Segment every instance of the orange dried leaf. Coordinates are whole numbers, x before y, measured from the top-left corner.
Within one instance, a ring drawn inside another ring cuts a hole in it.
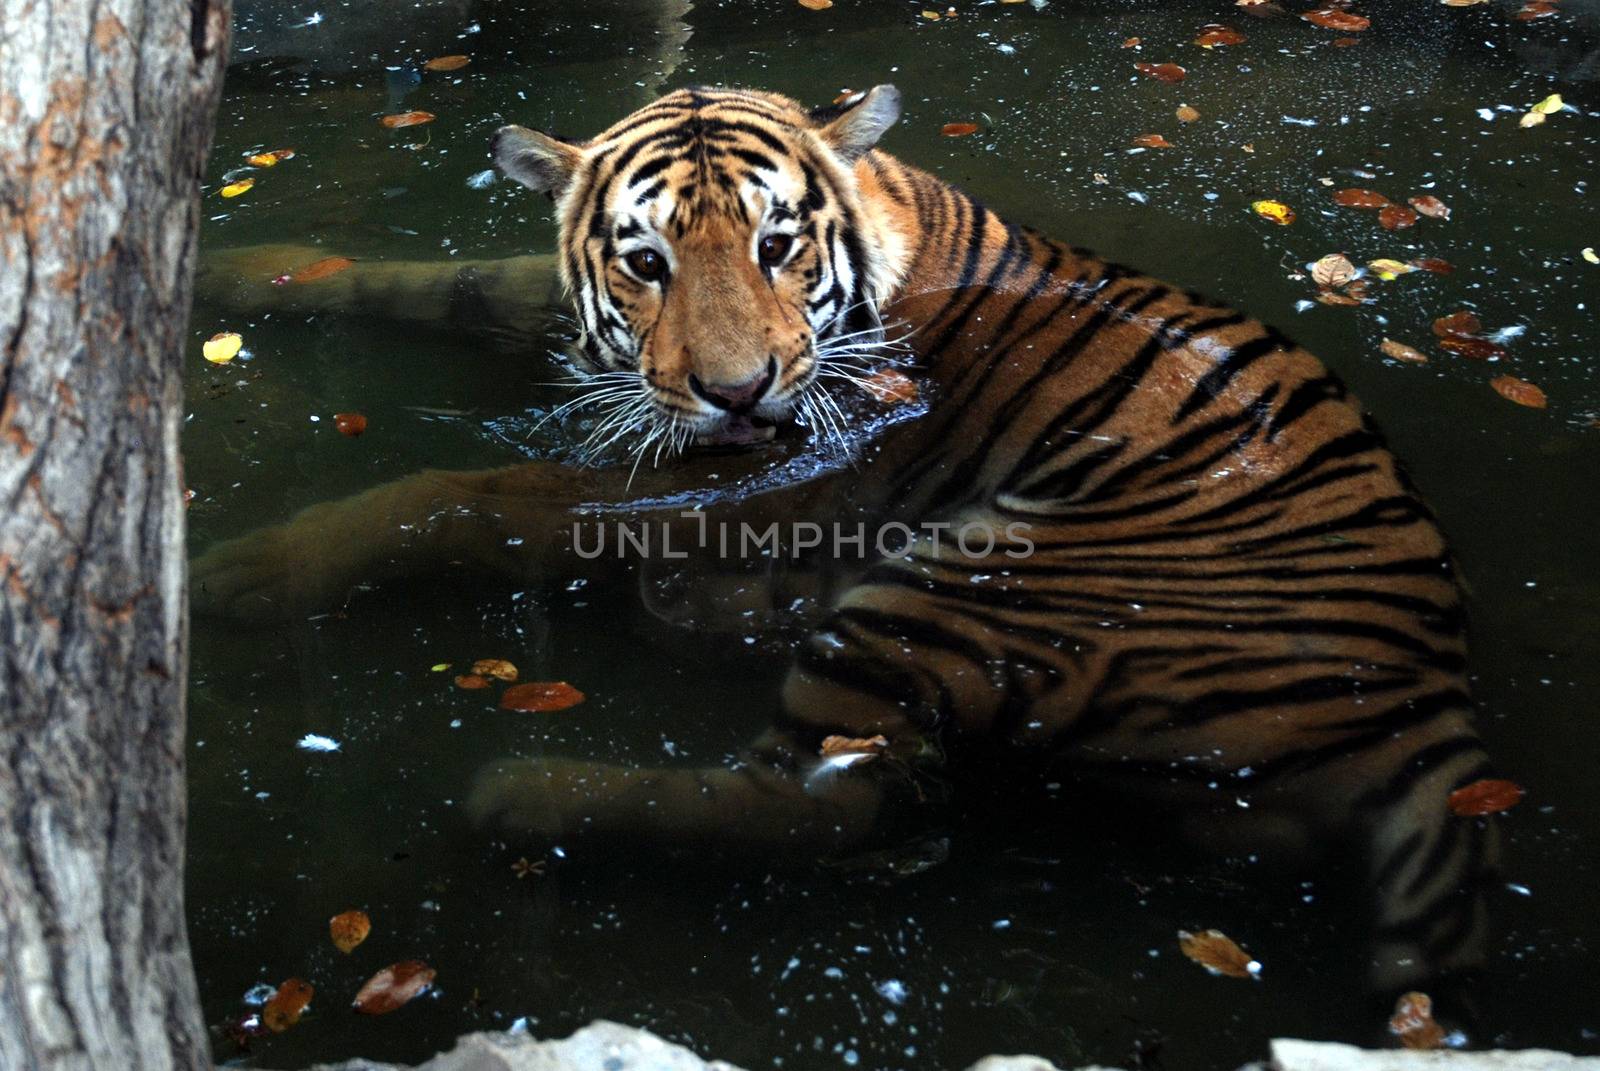
[[[956,137],[969,135],[977,132],[980,128],[977,124],[969,122],[952,122],[942,125],[941,134],[948,137]]]
[[[355,263],[352,259],[340,256],[331,256],[319,260],[293,273],[290,277],[289,282],[300,284],[319,281],[343,271]]]
[[[1419,269],[1439,274],[1450,274],[1455,270],[1452,263],[1438,258],[1422,258],[1410,262]]]
[[[833,0],[797,0],[800,6],[809,10],[816,11],[826,10],[833,6]]]
[[[1334,7],[1326,7],[1301,14],[1303,19],[1321,27],[1347,32],[1360,32],[1370,27],[1370,19]]]
[[[338,413],[334,415],[335,427],[339,433],[349,437],[358,437],[365,431],[368,425],[368,420],[362,413]]]
[[[1320,303],[1331,306],[1359,306],[1362,302],[1360,298],[1354,295],[1342,293],[1331,290],[1320,290],[1315,299]]]
[[[1344,48],[1356,45],[1361,42],[1361,38],[1351,37],[1343,37],[1334,39],[1331,43],[1336,47]]]
[[[1391,204],[1388,198],[1374,191],[1356,188],[1337,190],[1332,196],[1334,203],[1345,207],[1368,208],[1383,208]]]
[[[290,978],[280,985],[274,994],[263,1007],[261,1013],[262,1024],[273,1033],[282,1033],[299,1021],[303,1013],[310,1003],[315,991],[309,983],[300,978]]]
[[[1196,121],[1201,118],[1201,113],[1196,109],[1191,106],[1185,104],[1179,106],[1175,113],[1177,119],[1181,122],[1187,123]]]
[[[1501,779],[1481,779],[1452,792],[1447,801],[1452,814],[1462,817],[1475,817],[1503,812],[1517,804],[1525,794],[1525,790],[1515,782]]]
[[[1380,345],[1380,350],[1384,355],[1398,360],[1416,363],[1424,363],[1428,360],[1427,356],[1420,351],[1410,346],[1392,339],[1384,338]]]
[[[1203,967],[1212,974],[1230,977],[1259,979],[1262,965],[1253,959],[1233,941],[1217,929],[1193,933],[1179,930],[1178,935],[1180,948],[1186,956]]]
[[[340,952],[348,954],[369,936],[371,929],[371,923],[367,914],[360,910],[349,910],[333,917],[329,921],[330,937],[333,944]]]
[[[1287,226],[1295,220],[1296,216],[1292,208],[1281,202],[1270,200],[1259,200],[1252,203],[1252,209],[1262,217],[1280,225]]]
[[[468,66],[471,61],[469,56],[458,54],[435,57],[423,64],[424,69],[433,72],[452,72]]]
[[[876,754],[886,750],[890,743],[884,735],[877,735],[867,738],[855,738],[838,735],[831,735],[824,738],[820,746],[819,755],[826,757],[853,754]]]
[[[409,111],[402,113],[387,115],[380,118],[381,125],[390,129],[398,129],[433,122],[436,116],[426,111]]]
[[[1547,397],[1541,388],[1527,381],[1509,376],[1500,376],[1490,382],[1490,386],[1503,397],[1517,404],[1532,408],[1542,409],[1547,407]]]
[[[1187,73],[1184,67],[1169,62],[1160,64],[1142,63],[1136,63],[1135,67],[1139,72],[1168,83],[1175,83],[1183,81]]]
[[[1431,195],[1419,195],[1408,199],[1408,203],[1418,212],[1431,218],[1443,220],[1449,220],[1451,213],[1450,207],[1438,198]]]
[[[1451,336],[1441,338],[1439,344],[1442,349],[1461,357],[1483,360],[1499,357],[1505,355],[1505,348],[1487,339],[1479,338],[1464,338]]]
[[[862,383],[880,401],[899,404],[915,401],[919,395],[916,383],[909,377],[893,369],[882,369],[867,377]]]
[[[1136,36],[1127,38],[1123,42],[1121,47],[1125,49],[1138,47],[1142,42],[1142,38]]]
[[[1204,27],[1194,43],[1199,46],[1207,49],[1219,46],[1229,46],[1241,44],[1246,40],[1246,36],[1240,32],[1229,27],[1214,24]]]
[[[1134,146],[1146,148],[1171,148],[1172,144],[1159,134],[1144,134],[1131,139]]]
[[[1379,223],[1383,228],[1391,230],[1408,229],[1418,221],[1418,213],[1407,207],[1395,205],[1389,205],[1382,208],[1379,213]]]
[[[473,674],[489,677],[508,683],[516,682],[518,675],[518,669],[513,663],[502,659],[480,659],[475,662],[472,668]]]
[[[1439,1049],[1445,1040],[1445,1030],[1433,1019],[1431,998],[1426,994],[1419,992],[1408,992],[1397,999],[1393,1015],[1389,1022],[1389,1030],[1398,1037],[1403,1047],[1409,1049]]]
[[[459,675],[454,678],[455,685],[464,690],[480,690],[490,687],[488,679],[480,675],[472,674],[470,675]]]
[[[1476,315],[1466,310],[1461,310],[1435,320],[1432,326],[1434,333],[1441,338],[1472,338],[1482,333],[1482,324]]]
[[[524,712],[553,712],[573,707],[585,701],[585,694],[565,682],[532,682],[516,685],[507,689],[502,695],[499,705],[501,709]]]
[[[421,961],[412,960],[394,964],[377,973],[364,984],[353,1001],[353,1007],[359,1012],[370,1015],[378,1015],[390,1013],[431,988],[437,972]]]
[[[247,192],[255,186],[255,179],[251,177],[247,177],[223,186],[219,191],[220,196],[231,199]]]

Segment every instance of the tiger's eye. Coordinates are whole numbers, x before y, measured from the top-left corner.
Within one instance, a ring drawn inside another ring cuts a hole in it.
[[[792,236],[781,234],[771,234],[761,239],[758,245],[758,254],[761,264],[768,267],[774,266],[782,262],[789,252],[793,244]]]
[[[646,281],[654,281],[662,277],[667,269],[665,259],[656,251],[649,249],[638,249],[627,254],[625,259],[631,271],[640,278]]]

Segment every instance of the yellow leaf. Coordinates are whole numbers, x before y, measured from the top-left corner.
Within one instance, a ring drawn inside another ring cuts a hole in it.
[[[1593,247],[1586,247],[1581,252],[1583,259],[1592,264],[1600,265],[1600,256]]]
[[[1538,111],[1530,111],[1522,116],[1519,122],[1519,126],[1523,128],[1530,128],[1541,124],[1545,122],[1547,118],[1546,114]]]
[[[255,178],[247,177],[238,181],[223,186],[219,192],[223,198],[234,198],[250,190],[255,184]]]
[[[1286,204],[1272,200],[1259,200],[1252,203],[1252,209],[1259,215],[1277,224],[1286,226],[1292,223],[1296,217],[1294,211]]]
[[[924,9],[920,13],[922,18],[929,20],[939,20],[941,16],[938,12]]]
[[[246,163],[256,167],[267,168],[276,166],[280,158],[274,153],[268,152],[266,153],[255,154],[246,157]]]
[[[429,60],[423,64],[424,69],[433,72],[450,72],[466,67],[470,62],[470,58],[465,55],[456,54],[437,57]]]
[[[223,332],[214,335],[203,344],[202,353],[207,361],[217,364],[225,364],[233,360],[242,349],[242,336],[233,332]]]
[[[1387,258],[1380,258],[1369,262],[1368,267],[1384,280],[1391,280],[1401,275],[1408,274],[1419,269],[1414,265]]]
[[[1560,94],[1552,94],[1533,106],[1532,112],[1548,115],[1561,111],[1565,107],[1564,102]]]

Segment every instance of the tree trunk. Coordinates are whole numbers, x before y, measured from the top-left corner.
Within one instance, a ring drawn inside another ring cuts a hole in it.
[[[183,497],[178,445],[182,369],[199,214],[198,185],[209,146],[226,50],[229,0],[0,0],[0,1070],[13,1071],[204,1068],[210,1063],[184,927],[182,873],[185,824],[184,703],[187,651]]]

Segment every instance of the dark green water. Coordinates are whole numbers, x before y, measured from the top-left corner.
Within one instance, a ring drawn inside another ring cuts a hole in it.
[[[503,182],[473,189],[492,129],[508,120],[582,135],[600,129],[668,84],[754,84],[818,102],[879,81],[901,86],[907,111],[884,147],[971,190],[1009,217],[1240,306],[1297,336],[1348,381],[1383,426],[1452,536],[1471,590],[1476,695],[1495,762],[1530,793],[1502,822],[1510,838],[1488,974],[1473,987],[1478,1042],[1600,1052],[1599,918],[1600,764],[1600,272],[1579,250],[1600,244],[1600,8],[1568,0],[1562,18],[1518,23],[1506,5],[1365,4],[1374,25],[1353,48],[1293,16],[1256,20],[1223,3],[957,4],[959,20],[927,22],[917,2],[844,0],[817,14],[786,0],[697,2],[688,39],[648,0],[240,3],[239,35],[206,197],[206,251],[284,240],[371,259],[488,258],[552,247],[549,204]],[[636,1024],[747,1067],[958,1067],[991,1050],[1122,1065],[1138,1044],[1170,1069],[1236,1067],[1276,1034],[1375,1042],[1383,1021],[1358,993],[1352,926],[1317,879],[1301,886],[1230,860],[1199,860],[993,822],[949,831],[949,860],[907,879],[832,870],[773,874],[643,857],[518,879],[512,851],[468,831],[458,804],[473,769],[506,752],[713,763],[742,744],[765,720],[753,697],[782,674],[782,655],[680,634],[646,614],[632,592],[567,591],[554,598],[466,577],[358,594],[346,614],[263,631],[196,622],[192,684],[190,917],[208,1019],[239,1016],[247,989],[301,975],[319,987],[310,1015],[244,1059],[281,1069],[355,1055],[418,1062],[462,1032],[513,1024],[555,1037],[598,1016]],[[244,319],[202,303],[195,313],[186,463],[195,549],[421,467],[489,467],[555,447],[531,426],[556,395],[544,356],[476,348],[446,334],[328,315]],[[529,679],[570,679],[592,696],[570,716],[507,715],[429,666],[511,658]],[[1444,257],[1458,270],[1380,283],[1377,302],[1358,309],[1314,305],[1300,266],[1337,250],[1354,259]],[[382,1019],[347,1013],[348,996],[379,966],[417,956],[439,968],[436,993]],[[1328,196],[1347,185],[1440,196],[1454,216],[1393,234]],[[1176,929],[1221,927],[1267,964],[1261,985],[1208,977],[1176,953]],[[1452,358],[1432,345],[1431,320],[1464,306],[1512,336],[1497,363]],[[214,192],[245,152],[286,146],[297,152],[233,201]],[[327,944],[326,919],[353,905],[372,913],[375,935],[349,958]],[[224,328],[243,332],[250,355],[221,370],[200,359],[200,341]],[[1504,373],[1537,383],[1550,397],[1544,411],[1513,406],[1487,385]],[[1245,44],[1208,53],[1189,43],[1203,24],[1220,19],[1247,33]],[[375,117],[407,107],[435,112],[438,121],[391,135]],[[1530,131],[1517,115],[1558,90],[1572,107]],[[464,71],[411,77],[416,62],[448,52],[472,55]],[[1299,212],[1290,228],[1256,219],[1249,202],[1271,196]],[[1377,352],[1385,336],[1428,350],[1429,364],[1399,364]],[[1186,65],[1177,87],[1136,76],[1135,60]],[[336,435],[331,414],[353,409],[371,418],[361,439]],[[1159,131],[1174,149],[1130,152],[1130,138]],[[969,138],[941,138],[941,124],[971,119],[985,128]],[[307,732],[339,740],[335,754],[296,748]],[[1178,124],[1180,102],[1203,118]]]

